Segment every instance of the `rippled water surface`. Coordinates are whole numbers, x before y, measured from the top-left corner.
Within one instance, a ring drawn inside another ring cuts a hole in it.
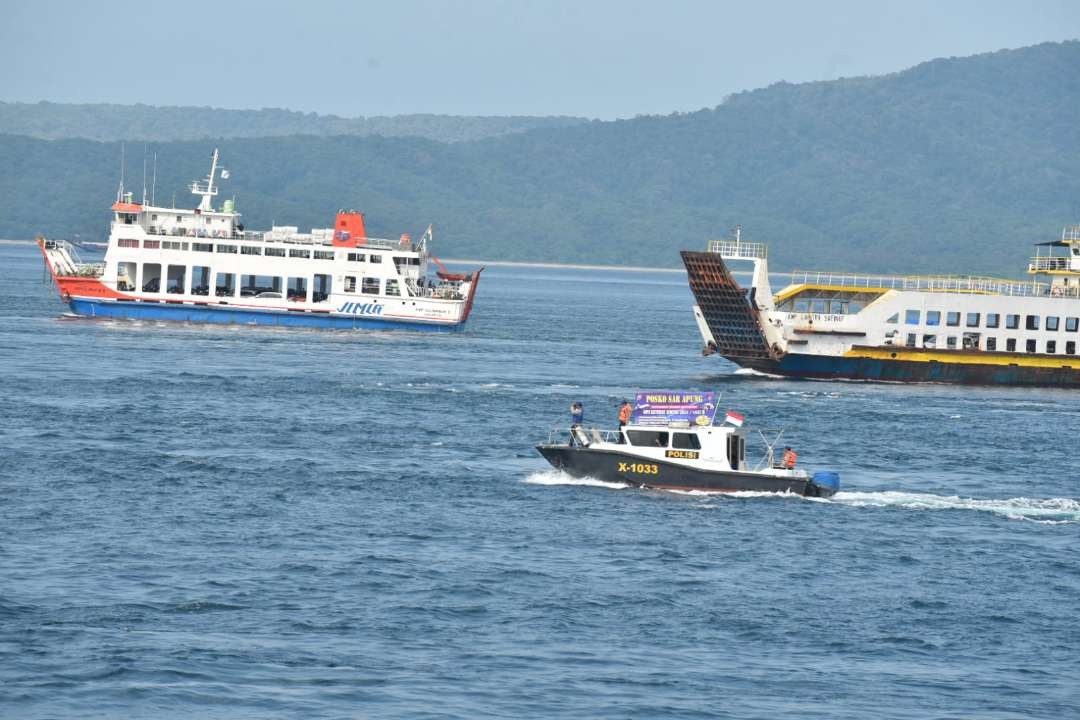
[[[43,275],[33,246],[0,246],[0,717],[564,717],[1059,718],[1080,716],[1080,483],[1075,454],[1080,427],[1078,392],[782,381],[743,376],[722,360],[702,358],[682,275],[489,267],[467,332],[450,336],[210,327],[70,319]],[[640,388],[715,389],[755,427],[781,431],[809,468],[840,471],[843,491],[830,501],[763,495],[720,496],[624,489],[554,473],[532,449],[581,399],[589,424],[613,425],[618,402]]]

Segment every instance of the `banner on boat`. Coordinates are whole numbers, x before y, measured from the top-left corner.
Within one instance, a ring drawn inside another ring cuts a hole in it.
[[[666,425],[670,423],[683,421],[693,425],[711,425],[717,409],[715,392],[689,392],[652,391],[637,393],[631,420],[632,424],[647,424]]]

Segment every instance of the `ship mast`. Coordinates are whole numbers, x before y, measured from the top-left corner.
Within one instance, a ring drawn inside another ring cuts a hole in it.
[[[217,188],[214,185],[214,180],[217,170],[217,166],[219,154],[216,147],[212,154],[212,163],[210,172],[205,182],[205,186],[200,185],[199,181],[193,182],[190,187],[192,193],[201,196],[201,200],[199,204],[198,209],[205,212],[213,210],[211,200],[218,192]]]

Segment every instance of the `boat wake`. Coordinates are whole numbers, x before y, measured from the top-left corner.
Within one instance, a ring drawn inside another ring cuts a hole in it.
[[[1067,524],[1080,523],[1080,501],[1068,498],[1023,498],[985,499],[892,491],[874,492],[850,492],[842,491],[823,501],[855,507],[891,507],[913,510],[965,510],[989,513],[1014,520],[1023,520],[1047,524]]]
[[[623,489],[629,486],[618,483],[612,483],[588,477],[584,478],[577,478],[561,471],[553,469],[541,472],[534,472],[525,478],[526,483],[541,485],[569,485],[599,487],[614,489]]]
[[[804,497],[797,494],[754,491],[724,492],[711,492],[695,490],[667,490],[658,492],[731,500],[763,499],[794,500],[845,506],[855,508],[895,508],[901,510],[923,510],[938,511],[957,510],[982,512],[1013,520],[1020,520],[1044,524],[1080,524],[1080,500],[1068,498],[1018,498],[987,499],[892,491],[870,492],[842,491],[829,498]],[[524,482],[540,485],[569,485],[599,487],[614,489],[626,489],[631,486],[607,482],[593,478],[576,478],[557,470],[531,473]]]

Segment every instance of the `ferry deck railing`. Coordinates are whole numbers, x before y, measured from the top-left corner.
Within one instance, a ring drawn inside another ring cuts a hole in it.
[[[745,242],[732,240],[712,240],[708,242],[707,252],[721,254],[724,258],[735,259],[767,259],[767,246],[762,243]]]
[[[899,276],[803,271],[793,271],[790,277],[791,284],[829,285],[839,287],[888,289],[958,293],[1007,295],[1014,296],[1044,296],[1050,294],[1048,283],[1028,282],[977,276]]]
[[[621,438],[621,431],[612,429],[590,428],[575,426],[570,428],[558,427],[549,431],[547,444],[578,444],[587,445],[600,442],[619,443]]]

